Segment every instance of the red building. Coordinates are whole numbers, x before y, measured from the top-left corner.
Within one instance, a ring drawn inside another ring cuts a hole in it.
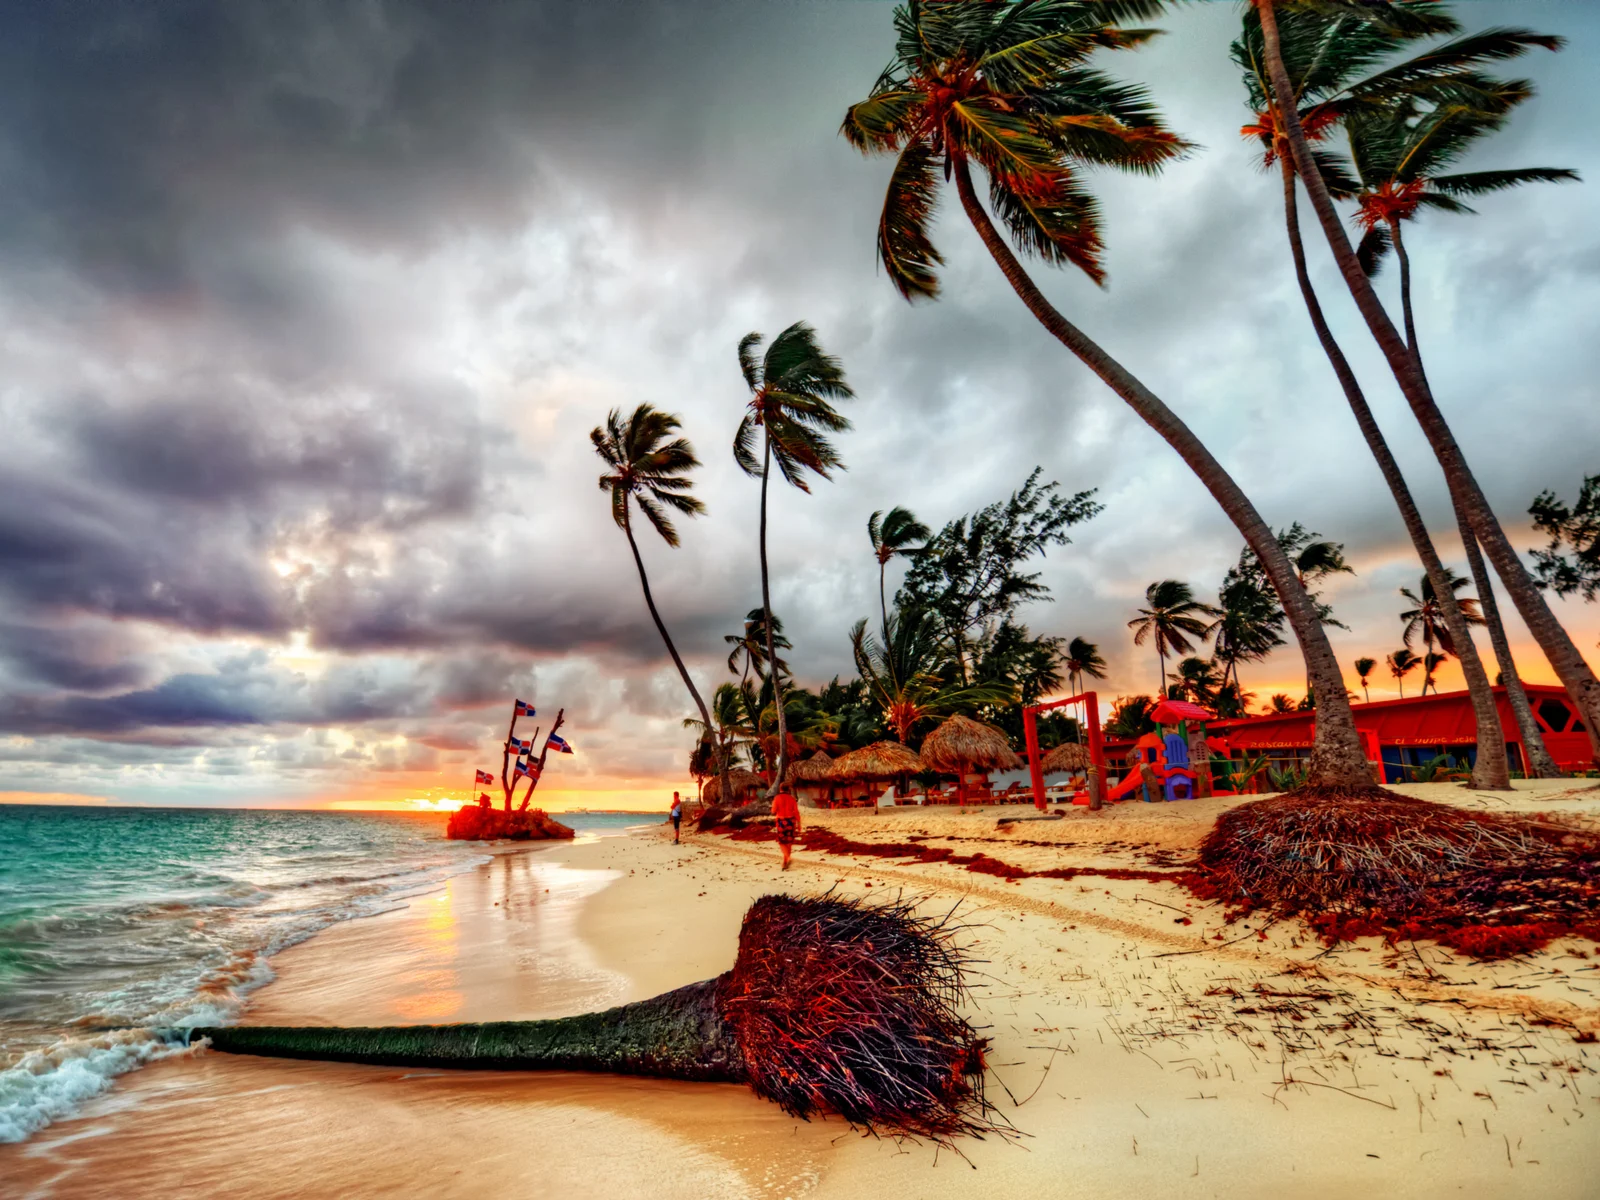
[[[1457,692],[1352,705],[1356,725],[1371,760],[1382,762],[1386,782],[1404,782],[1407,767],[1420,765],[1445,753],[1464,765],[1476,761],[1476,723],[1467,691]],[[1309,760],[1312,745],[1314,712],[1296,712],[1209,722],[1207,734],[1225,738],[1234,756],[1269,755],[1276,767]],[[1561,687],[1524,684],[1545,745],[1562,771],[1584,771],[1596,765],[1587,730],[1565,691]],[[1527,758],[1503,688],[1494,688],[1512,772],[1528,773]]]

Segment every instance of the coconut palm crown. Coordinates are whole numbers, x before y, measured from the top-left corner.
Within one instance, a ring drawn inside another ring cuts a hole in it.
[[[1098,284],[1105,279],[1098,205],[1079,180],[1080,169],[1099,165],[1150,172],[1186,151],[1187,143],[1166,129],[1143,89],[1116,81],[1083,65],[1096,49],[1132,49],[1158,34],[1156,29],[1119,28],[1120,22],[1157,15],[1164,5],[1157,0],[1025,0],[1015,3],[968,3],[963,0],[914,0],[895,9],[896,51],[867,98],[848,109],[840,132],[863,152],[897,154],[878,230],[878,255],[896,288],[907,298],[936,296],[941,256],[929,236],[939,181],[975,160],[989,178],[991,205],[1020,251],[1056,265],[1074,264]]]
[[[605,425],[592,430],[590,436],[596,452],[610,468],[598,480],[599,488],[611,494],[613,520],[621,529],[630,530],[630,502],[637,506],[660,536],[670,547],[680,545],[676,530],[666,513],[667,508],[692,517],[706,512],[703,503],[688,493],[693,484],[684,476],[700,464],[687,438],[671,436],[681,427],[679,419],[644,402],[626,419],[615,408],[609,413]]]
[[[1167,694],[1165,661],[1168,655],[1188,654],[1194,647],[1190,637],[1202,642],[1209,636],[1212,626],[1205,618],[1219,616],[1221,611],[1195,599],[1189,584],[1176,580],[1165,580],[1150,584],[1146,591],[1146,607],[1138,610],[1139,616],[1127,624],[1134,632],[1134,644],[1142,645],[1153,637],[1160,662],[1161,695]]]

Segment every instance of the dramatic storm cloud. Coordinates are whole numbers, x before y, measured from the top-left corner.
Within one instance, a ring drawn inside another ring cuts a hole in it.
[[[1029,318],[955,211],[941,215],[945,299],[908,307],[874,267],[873,236],[889,164],[858,158],[836,134],[843,107],[864,94],[891,49],[887,3],[547,3],[4,5],[0,23],[0,790],[201,803],[390,799],[459,784],[490,756],[511,696],[565,709],[578,754],[545,783],[620,798],[684,778],[686,700],[644,612],[630,560],[599,491],[587,431],[611,409],[648,401],[679,413],[705,464],[697,486],[711,513],[684,526],[682,550],[644,541],[660,604],[705,687],[721,677],[725,635],[758,600],[753,483],[735,469],[728,446],[745,393],[733,356],[740,335],[810,320],[856,386],[842,476],[810,494],[774,493],[775,595],[806,683],[849,670],[846,629],[876,605],[866,514],[901,503],[934,525],[1009,493],[1036,464],[1070,491],[1096,487],[1106,509],[1042,566],[1056,599],[1025,614],[1034,631],[1091,637],[1113,663],[1108,692],[1153,689],[1155,663],[1131,647],[1125,625],[1148,581],[1177,576],[1209,596],[1241,545],[1232,527],[1171,452]],[[1276,525],[1296,520],[1346,543],[1358,574],[1331,587],[1341,659],[1395,648],[1400,587],[1421,573],[1300,309],[1283,242],[1277,186],[1237,133],[1247,115],[1227,52],[1239,11],[1221,3],[1179,9],[1158,45],[1104,64],[1151,86],[1176,127],[1201,148],[1159,180],[1095,177],[1108,214],[1110,287],[1040,269],[1050,295],[1190,420]],[[1429,371],[1492,500],[1525,547],[1527,502],[1600,469],[1593,315],[1600,306],[1600,238],[1590,182],[1493,196],[1475,217],[1429,216],[1412,237]],[[1522,22],[1569,36],[1569,49],[1516,63],[1542,91],[1473,164],[1570,166],[1600,178],[1593,64],[1600,16],[1572,3],[1459,5],[1472,26]],[[1441,477],[1322,254],[1324,296],[1448,554],[1457,551]],[[1255,692],[1297,688],[1298,658],[1286,653],[1245,676]],[[1597,606],[1561,608],[1585,647],[1600,637]],[[1530,677],[1551,678],[1519,624],[1513,627]]]

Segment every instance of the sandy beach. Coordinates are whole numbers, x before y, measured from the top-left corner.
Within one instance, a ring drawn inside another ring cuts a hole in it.
[[[1253,920],[1232,924],[1169,882],[1092,875],[1011,882],[947,864],[799,852],[792,872],[778,873],[773,845],[697,835],[674,847],[665,829],[509,851],[400,911],[335,926],[272,960],[278,978],[252,997],[246,1023],[369,1024],[533,1018],[604,1007],[718,974],[731,964],[744,907],[764,891],[905,892],[939,912],[956,905],[975,959],[973,1018],[992,1038],[990,1096],[1020,1136],[963,1142],[959,1152],[861,1137],[838,1120],[798,1122],[743,1088],[558,1073],[432,1072],[190,1054],[140,1069],[78,1115],[0,1153],[5,1194],[21,1196],[713,1196],[967,1196],[975,1186],[995,1196],[1341,1196],[1363,1191],[1406,1197],[1592,1196],[1600,1129],[1600,954],[1580,941],[1490,966],[1426,944],[1386,947],[1373,940],[1329,950],[1299,928]],[[996,818],[1032,810],[887,810],[807,814],[855,842],[920,840],[1024,867],[1151,868],[1182,858],[1230,800],[1124,806],[999,830]],[[1600,817],[1600,792],[1578,781],[1520,785],[1516,797],[1476,795],[1447,784],[1401,788],[1459,804]]]

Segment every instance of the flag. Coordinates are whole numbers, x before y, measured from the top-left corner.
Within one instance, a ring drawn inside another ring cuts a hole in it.
[[[523,777],[534,779],[539,778],[539,765],[535,762],[529,762],[519,761],[516,765],[513,772],[513,780]]]
[[[493,775],[482,770],[476,770],[475,777],[475,783],[488,784],[493,782]]]
[[[574,753],[573,749],[570,744],[555,734],[551,734],[547,740],[547,747],[558,751],[559,753],[570,754]]]
[[[515,700],[515,714],[518,716],[536,716],[536,711],[534,707],[519,699]]]
[[[531,739],[523,740],[515,738],[508,739],[508,749],[515,749],[519,755],[523,755],[531,753],[532,744]]]

